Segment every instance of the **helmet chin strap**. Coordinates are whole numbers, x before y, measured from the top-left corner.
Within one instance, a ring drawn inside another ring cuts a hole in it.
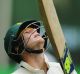
[[[45,51],[43,49],[35,50],[34,50],[30,48],[26,48],[25,51],[27,51],[29,53],[39,54],[43,52]]]

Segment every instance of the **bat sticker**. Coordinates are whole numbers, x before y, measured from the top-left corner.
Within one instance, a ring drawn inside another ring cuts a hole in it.
[[[64,52],[64,55],[61,61],[62,64],[64,68],[63,67],[65,74],[70,74],[74,69],[74,65],[72,61],[71,55],[70,54],[69,49],[66,45]]]

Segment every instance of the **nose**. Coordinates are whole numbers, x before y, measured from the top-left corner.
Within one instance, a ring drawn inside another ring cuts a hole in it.
[[[34,29],[33,32],[35,34],[36,34],[40,35],[37,30],[38,29]]]
[[[37,30],[38,29],[33,29],[33,33],[38,33]]]

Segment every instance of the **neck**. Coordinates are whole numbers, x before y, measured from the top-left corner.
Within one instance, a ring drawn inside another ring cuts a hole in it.
[[[36,69],[43,69],[46,73],[47,69],[47,66],[45,62],[44,55],[43,53],[39,54],[35,54],[31,53],[32,54],[25,52],[22,57],[23,57],[23,60]]]

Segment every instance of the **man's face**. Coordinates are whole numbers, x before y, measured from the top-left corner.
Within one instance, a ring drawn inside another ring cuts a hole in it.
[[[30,28],[26,28],[23,32],[22,35],[23,33],[23,37],[24,45],[25,47],[34,49],[35,50],[39,49],[43,49],[44,45],[44,40],[37,31],[37,29]]]

